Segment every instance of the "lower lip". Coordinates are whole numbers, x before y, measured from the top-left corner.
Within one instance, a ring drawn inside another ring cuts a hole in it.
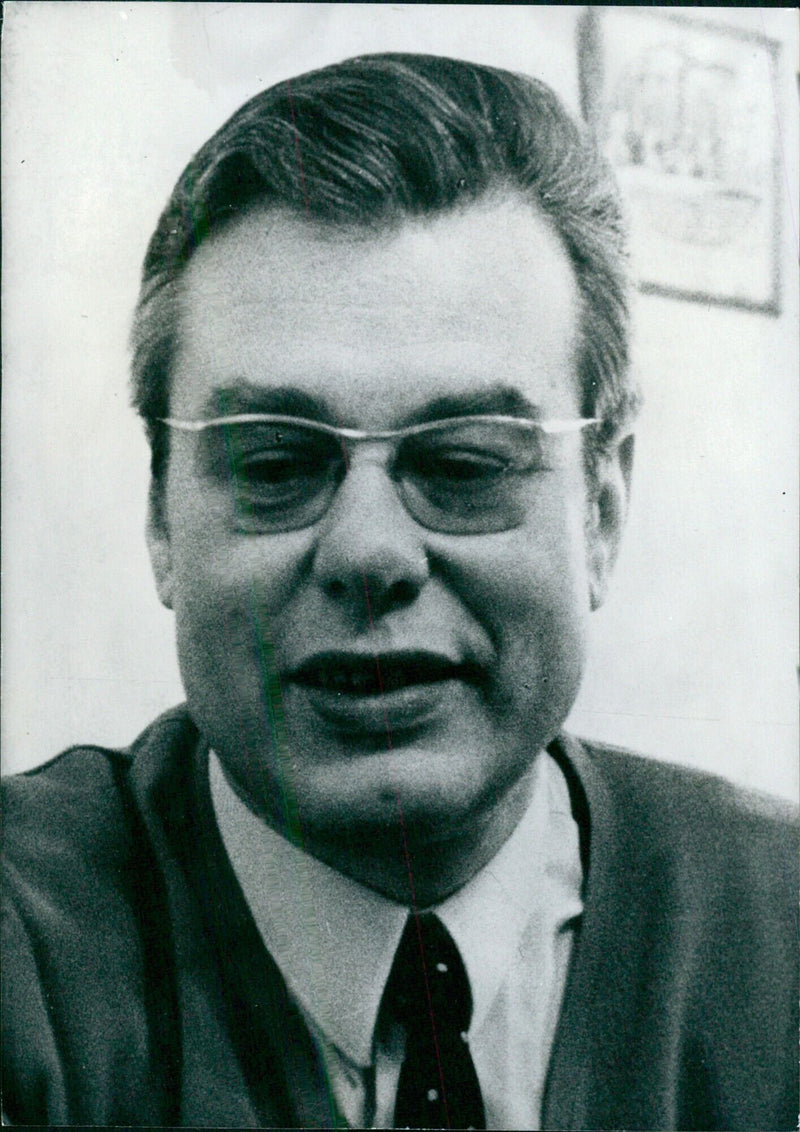
[[[462,682],[457,679],[410,686],[382,694],[365,696],[321,690],[305,685],[295,685],[304,693],[313,709],[327,722],[343,733],[379,735],[418,727],[432,721],[455,696]]]

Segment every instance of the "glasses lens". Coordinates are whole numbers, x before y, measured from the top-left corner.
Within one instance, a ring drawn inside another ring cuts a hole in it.
[[[303,527],[314,522],[324,513],[344,473],[345,457],[339,440],[312,426],[248,422],[224,425],[209,431],[215,433],[217,476],[228,481],[234,494],[239,522],[247,529],[255,531],[286,531]]]
[[[554,467],[553,438],[533,423],[467,418],[463,420],[431,425],[402,439],[395,453],[391,473],[409,512],[418,523],[432,530],[455,534],[486,533],[511,529],[522,523],[530,507],[537,474]],[[347,459],[342,440],[311,422],[307,424],[273,420],[220,424],[202,433],[211,478],[232,490],[239,527],[245,531],[275,533],[300,529],[322,518],[347,471]]]
[[[550,437],[534,426],[496,421],[466,421],[433,427],[405,440],[399,453],[395,474],[403,487],[406,505],[417,521],[428,528],[450,533],[485,533],[509,529],[522,523],[529,505],[532,477],[552,467]]]

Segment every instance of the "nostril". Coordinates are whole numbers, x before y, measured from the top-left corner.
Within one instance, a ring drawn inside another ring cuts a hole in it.
[[[420,586],[412,580],[403,578],[386,585],[378,578],[370,577],[365,574],[363,579],[365,598],[371,619],[376,619],[392,612],[411,605],[419,594]]]
[[[350,583],[342,579],[332,578],[325,586],[325,591],[330,599],[338,603],[363,608],[370,618],[382,616],[396,609],[400,609],[413,603],[419,593],[420,585],[410,579],[399,579],[386,585],[384,580],[368,571],[364,571],[351,579]]]
[[[331,579],[326,587],[330,597],[336,600],[339,600],[347,596],[347,587],[343,581],[339,579]]]
[[[400,579],[388,588],[385,598],[385,604],[393,606],[399,606],[411,603],[415,598],[419,590],[419,586],[407,579]]]

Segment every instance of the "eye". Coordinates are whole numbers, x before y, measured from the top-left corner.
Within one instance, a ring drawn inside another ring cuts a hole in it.
[[[240,455],[236,462],[236,474],[242,479],[252,484],[275,485],[283,484],[296,479],[305,479],[327,474],[329,460],[325,453],[310,453],[306,451],[291,451],[282,446]]]
[[[220,473],[235,487],[239,505],[264,509],[296,507],[315,497],[339,475],[342,454],[335,442],[311,429],[248,425],[221,429]]]
[[[444,480],[454,484],[465,483],[473,483],[494,479],[506,475],[511,469],[511,462],[498,453],[472,447],[438,444],[429,447],[418,453],[413,461],[415,472],[428,478]]]

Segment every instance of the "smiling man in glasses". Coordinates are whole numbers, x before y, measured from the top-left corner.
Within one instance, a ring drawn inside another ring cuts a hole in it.
[[[134,398],[153,446],[148,542],[161,601],[174,611],[187,706],[159,719],[127,753],[77,749],[11,787],[7,806],[11,972],[6,975],[6,1104],[12,1121],[269,1126],[772,1128],[793,1126],[791,862],[786,820],[716,780],[581,743],[560,733],[581,684],[588,614],[602,603],[626,516],[637,395],[627,371],[625,247],[615,187],[591,143],[542,84],[490,68],[430,57],[373,55],[283,83],[247,103],[199,153],[180,178],[148,250],[134,331]]]

